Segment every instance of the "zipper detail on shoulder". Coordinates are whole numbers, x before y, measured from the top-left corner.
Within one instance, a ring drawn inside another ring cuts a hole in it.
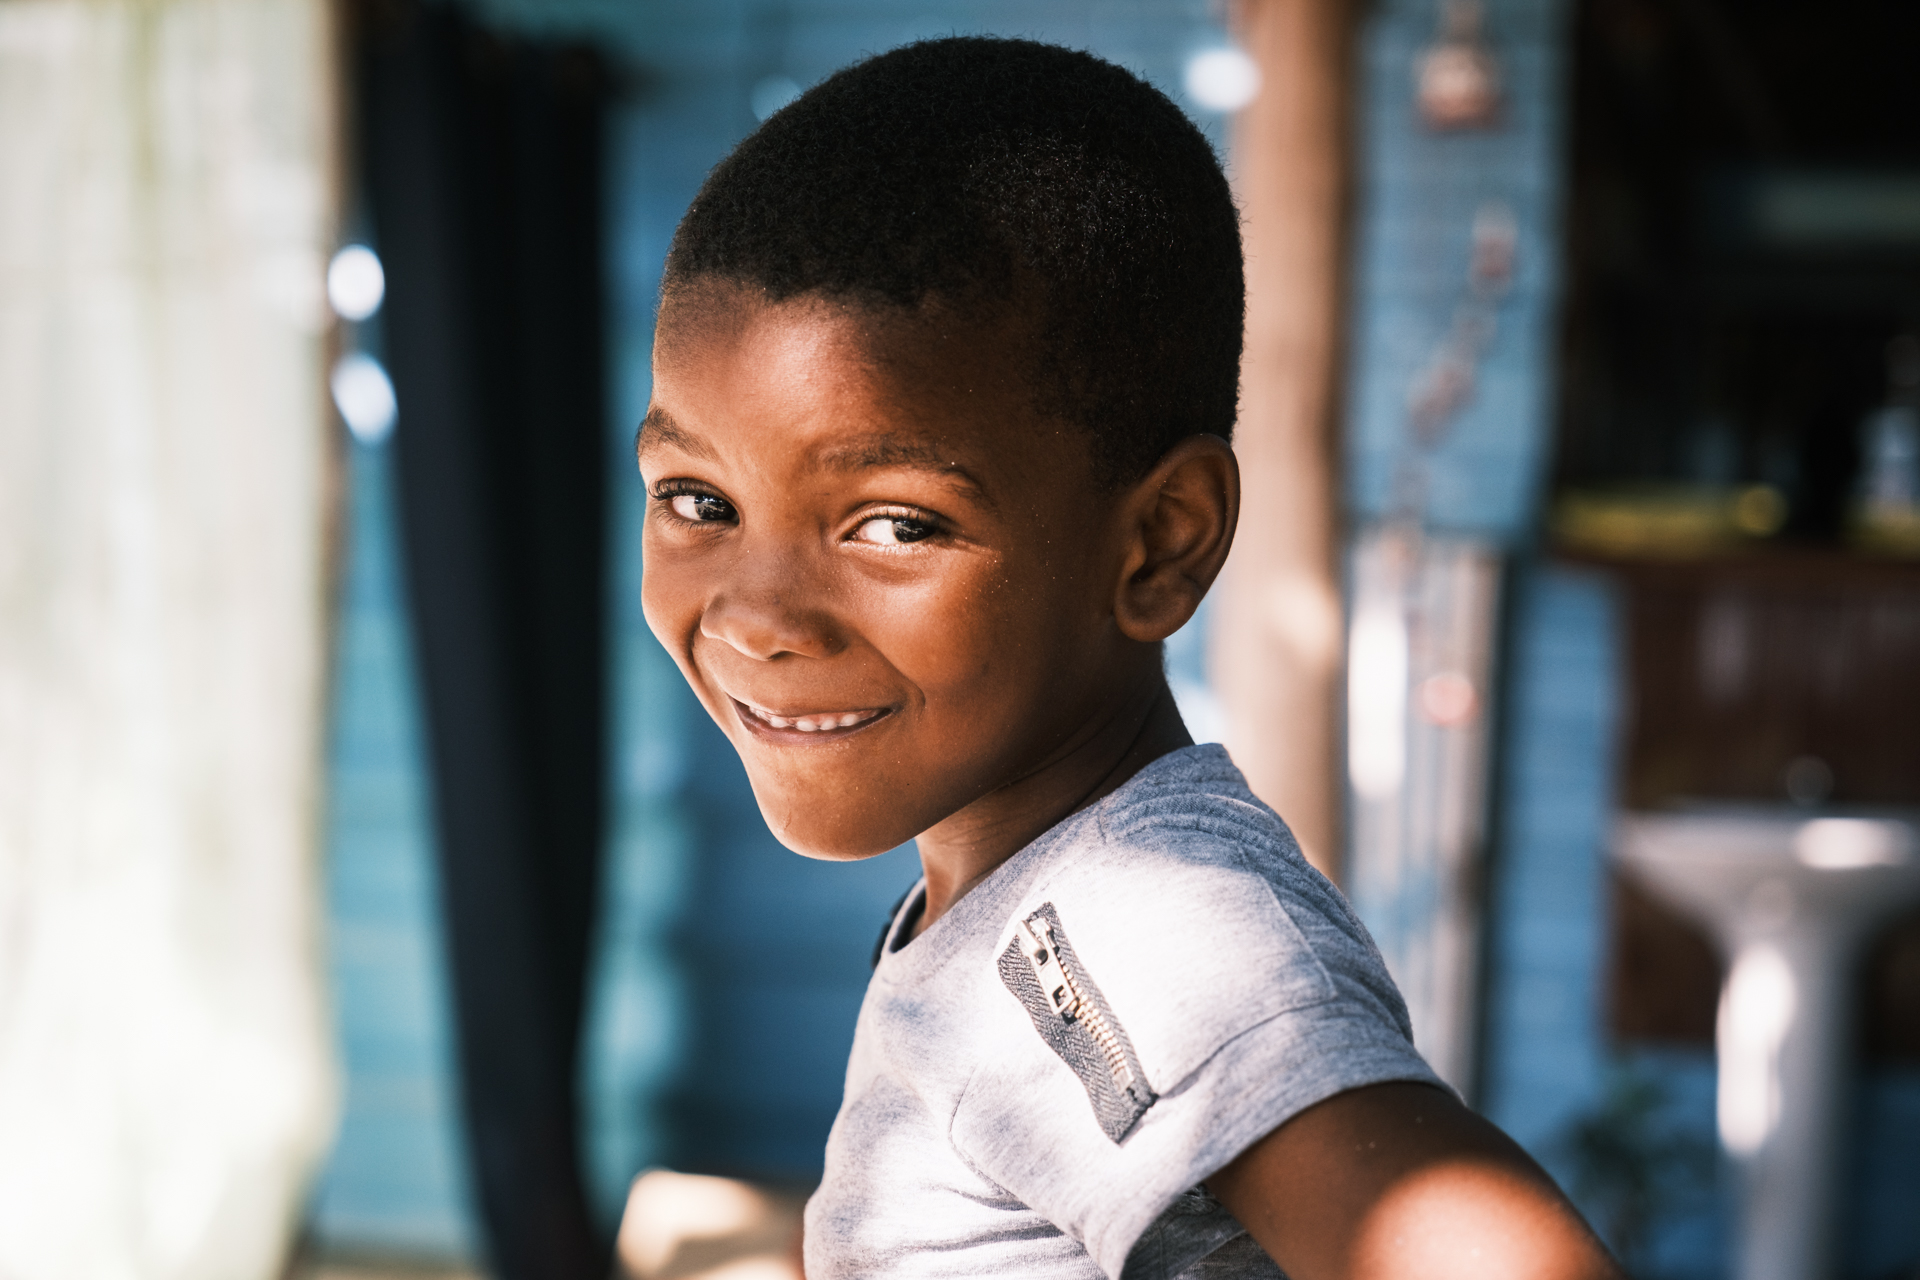
[[[1038,912],[1021,921],[1019,926],[1025,945],[1023,949],[1055,1011],[1068,1023],[1081,1022],[1101,1050],[1116,1088],[1124,1093],[1133,1082],[1134,1075],[1112,1025],[1099,1007],[1088,1000],[1072,971],[1062,963],[1054,927]]]
[[[996,961],[1003,984],[1021,1002],[1040,1037],[1080,1081],[1092,1105],[1096,1121],[1112,1142],[1121,1143],[1158,1098],[1149,1086],[1129,1038],[1094,979],[1076,955],[1053,904],[1048,901],[1016,922],[1012,937]]]

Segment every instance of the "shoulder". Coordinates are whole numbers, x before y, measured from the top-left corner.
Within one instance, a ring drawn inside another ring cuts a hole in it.
[[[1253,794],[1222,746],[1191,747],[1159,759],[1096,807],[1081,830],[1072,857],[1076,864],[1111,880],[1166,877],[1175,872],[1198,874],[1194,886],[1210,884],[1207,868],[1260,880],[1282,895],[1299,895],[1344,914],[1344,899],[1306,860],[1281,816]]]
[[[1240,955],[1240,972],[1277,947],[1290,959],[1295,947],[1337,972],[1384,970],[1370,937],[1341,892],[1308,862],[1282,818],[1251,792],[1223,747],[1192,747],[1155,762],[1095,810],[1070,847],[1060,850],[1046,883],[1063,898],[1076,899],[1075,909],[1146,939],[1165,937],[1174,946],[1191,941]]]
[[[1172,1201],[1299,1110],[1344,1089],[1380,1080],[1429,1078],[1411,1045],[1404,1008],[1367,935],[1336,889],[1307,864],[1281,819],[1249,793],[1222,750],[1196,747],[1159,761],[1114,794],[1057,830],[979,921],[963,959],[977,982],[965,1087],[951,1117],[952,1144],[975,1169],[1084,1243],[1110,1274],[1118,1274],[1134,1243]]]
[[[1371,941],[1337,889],[1307,863],[1282,819],[1252,795],[1221,747],[1198,747],[1164,757],[1095,809],[1032,880],[1002,924],[997,953],[1004,954],[1042,918],[1055,931],[1128,1030],[1151,1080],[1161,1089],[1178,1083],[1237,1035],[1276,1016],[1330,1002],[1359,999],[1389,1025],[1403,1023],[1405,1013]]]

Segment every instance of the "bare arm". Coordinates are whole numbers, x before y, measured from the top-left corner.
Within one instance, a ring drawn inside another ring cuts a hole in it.
[[[1337,1095],[1290,1119],[1208,1180],[1208,1187],[1293,1280],[1623,1280],[1624,1274],[1549,1177],[1509,1138],[1443,1090],[1414,1082],[1370,1086]]]

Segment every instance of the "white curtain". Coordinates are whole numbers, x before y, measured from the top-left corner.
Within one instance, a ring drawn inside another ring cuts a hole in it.
[[[329,235],[333,72],[324,0],[0,0],[0,1278],[26,1280],[267,1278],[277,1273],[311,1171],[331,1132],[334,1087],[320,973],[316,843],[323,635],[326,442],[322,257]]]

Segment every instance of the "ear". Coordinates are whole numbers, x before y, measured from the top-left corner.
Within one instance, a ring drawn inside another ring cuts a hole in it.
[[[1239,508],[1238,462],[1227,441],[1215,435],[1199,435],[1183,441],[1161,459],[1152,472],[1128,491],[1119,504],[1127,540],[1126,553],[1115,595],[1114,616],[1123,635],[1149,644],[1165,639],[1189,620],[1223,565],[1231,545]]]

